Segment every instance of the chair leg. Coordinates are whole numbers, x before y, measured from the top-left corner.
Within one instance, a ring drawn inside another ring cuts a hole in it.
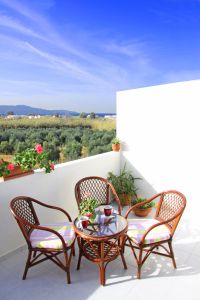
[[[68,257],[68,253],[66,252],[64,252],[65,260],[65,266],[66,270],[67,282],[69,284],[71,283],[70,272],[70,267],[71,257],[71,253],[69,259]],[[73,249],[70,250],[73,251]]]
[[[170,241],[169,240],[168,244],[170,251],[171,256],[174,268],[176,268],[176,263],[173,250],[172,246],[172,242]]]
[[[71,282],[70,274],[70,270],[68,266],[66,269],[67,281],[67,283],[70,284]]]
[[[124,255],[125,249],[126,237],[122,237],[121,239],[120,237],[120,243],[122,252]]]
[[[141,278],[141,274],[142,262],[142,258],[143,250],[144,249],[140,248],[139,253],[139,257],[137,262],[138,266],[137,277],[139,280]]]
[[[26,278],[26,274],[27,276],[28,269],[30,265],[31,258],[32,254],[32,250],[29,249],[29,251],[27,259],[25,268],[22,279],[25,280]]]
[[[80,268],[81,260],[82,257],[81,250],[79,250],[79,256],[77,266],[77,270],[81,269]]]
[[[125,269],[127,269],[127,265],[125,260],[123,250],[121,250],[120,253],[122,261],[124,268]]]

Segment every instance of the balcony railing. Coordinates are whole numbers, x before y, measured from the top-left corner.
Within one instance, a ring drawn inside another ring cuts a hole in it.
[[[68,211],[74,219],[77,215],[78,211],[74,193],[74,186],[78,180],[84,177],[93,175],[107,177],[108,172],[112,171],[118,174],[120,166],[120,154],[115,152],[106,153],[57,165],[54,172],[47,174],[40,170],[36,170],[34,174],[16,179],[0,183],[1,207],[0,211],[1,217],[0,216],[1,221],[0,240],[2,241],[0,249],[0,257],[24,245],[24,240],[10,212],[9,205],[11,199],[20,195],[30,196],[50,204],[61,207]],[[45,210],[39,212],[43,222],[50,222],[51,216],[50,214],[46,215]],[[62,216],[56,216],[57,220]]]

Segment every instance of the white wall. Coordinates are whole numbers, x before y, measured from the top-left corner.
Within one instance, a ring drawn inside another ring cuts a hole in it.
[[[189,81],[124,91],[117,92],[117,129],[118,137],[123,141],[123,148],[121,164],[127,163],[128,167],[132,169],[135,175],[141,176],[143,180],[138,182],[139,189],[138,194],[145,196],[150,196],[158,192],[169,189],[175,189],[180,191],[186,195],[188,201],[186,210],[184,214],[191,224],[200,226],[199,210],[200,206],[200,193],[199,189],[200,175],[200,80],[194,81]]]
[[[107,172],[112,171],[118,174],[120,163],[120,157],[119,153],[113,152],[110,152],[90,157],[62,164],[56,166],[55,171],[49,174],[40,171],[28,176],[4,182],[0,182],[0,257],[16,249],[24,244],[24,240],[14,219],[10,212],[9,207],[10,200],[15,197],[21,195],[30,196],[43,202],[62,207],[69,212],[72,218],[76,217],[78,213],[77,206],[74,194],[74,187],[77,181],[83,177],[95,175],[96,176],[107,177]],[[43,222],[48,222],[55,221],[49,209],[40,209],[39,212]],[[54,217],[57,219],[64,219],[62,214]]]

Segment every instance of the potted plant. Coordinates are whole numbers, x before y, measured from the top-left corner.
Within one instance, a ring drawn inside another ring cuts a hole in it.
[[[5,177],[9,175],[10,175],[11,171],[14,170],[14,166],[13,164],[9,162],[4,160],[5,159],[0,159],[0,177]]]
[[[43,148],[41,144],[35,144],[37,145],[33,148],[29,148],[22,152],[15,155],[14,158],[14,164],[11,163],[3,160],[4,159],[0,160],[0,176],[3,176],[4,180],[7,180],[12,179],[33,173],[33,169],[36,168],[44,168],[46,173],[50,173],[54,169],[54,165],[48,158],[48,153],[44,151],[43,152]]]
[[[134,200],[133,205],[135,205],[139,203],[142,203],[147,202],[147,203],[140,205],[142,206],[138,206],[133,209],[134,214],[137,216],[141,217],[145,217],[151,213],[152,209],[153,206],[154,208],[155,203],[152,201],[148,203],[147,200],[148,202],[148,199],[147,198],[143,198],[139,197]]]
[[[85,197],[84,198],[80,204],[80,215],[82,216],[86,216],[91,219],[94,220],[96,216],[95,211],[95,210],[98,206],[97,200],[96,199],[91,197],[89,192],[88,194],[87,192],[87,196]]]
[[[137,189],[135,186],[135,180],[140,178],[134,178],[130,171],[126,170],[126,166],[123,166],[125,167],[121,170],[119,175],[115,175],[114,173],[110,172],[109,171],[107,179],[111,182],[115,189],[117,194],[118,194],[122,206],[129,205],[131,204],[131,200],[133,196],[136,197],[137,197],[137,192],[136,194]]]
[[[119,152],[121,146],[120,141],[116,136],[115,138],[113,138],[111,142],[112,144],[112,150],[118,152]]]
[[[27,171],[31,170],[35,168],[44,168],[46,173],[50,173],[53,169],[54,171],[54,165],[48,158],[48,153],[44,151],[42,145],[40,144],[36,144],[34,148],[29,148],[15,155],[14,160],[15,164],[19,165],[23,171]]]

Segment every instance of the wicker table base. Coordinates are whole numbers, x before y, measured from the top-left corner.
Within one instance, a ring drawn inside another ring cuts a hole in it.
[[[79,251],[80,249],[79,256],[77,267],[77,270],[79,270],[82,256],[86,257],[89,260],[97,264],[98,264],[100,271],[100,283],[101,285],[105,285],[105,271],[108,264],[110,262],[114,260],[121,254],[122,262],[125,270],[127,267],[122,250],[121,251],[120,243],[118,239],[106,241],[87,241],[79,237],[78,236]]]
[[[126,219],[121,216],[117,215],[113,218],[108,220],[108,222],[103,224],[101,223],[91,223],[87,228],[81,229],[78,226],[78,218],[74,222],[74,228],[77,235],[77,239],[79,247],[79,257],[77,266],[77,270],[79,270],[82,256],[86,257],[90,261],[97,264],[99,266],[100,274],[100,284],[105,286],[105,271],[108,263],[114,260],[119,256],[121,256],[122,262],[125,269],[128,269],[126,264],[121,246],[121,241],[125,236],[127,229],[127,223]]]

